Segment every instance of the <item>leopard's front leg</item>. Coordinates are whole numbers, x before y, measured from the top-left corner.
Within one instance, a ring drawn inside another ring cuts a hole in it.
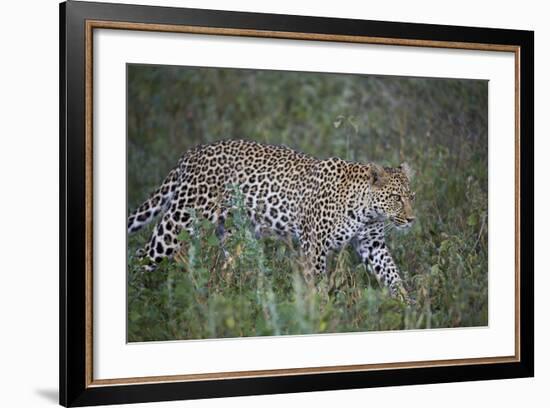
[[[381,222],[368,225],[354,240],[354,247],[362,260],[366,265],[370,264],[373,272],[379,283],[385,285],[389,290],[392,297],[396,297],[409,304],[415,303],[409,296],[404,286],[396,265],[385,243],[384,226]]]
[[[313,284],[315,277],[324,275],[326,273],[327,249],[322,245],[318,245],[320,243],[302,242],[302,249],[305,256],[304,275],[306,282]]]

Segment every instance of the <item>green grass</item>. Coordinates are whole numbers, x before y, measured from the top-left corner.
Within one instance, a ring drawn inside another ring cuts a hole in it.
[[[182,236],[187,250],[181,259],[163,263],[152,273],[143,272],[133,254],[149,237],[153,225],[128,238],[128,341],[187,339],[478,326],[488,325],[487,277],[487,81],[356,76],[259,71],[142,66],[131,65],[128,72],[128,211],[138,206],[161,181],[184,151],[194,145],[231,137],[286,145],[319,158],[337,156],[346,159],[395,166],[407,160],[416,172],[412,185],[417,194],[415,206],[417,222],[407,233],[390,232],[387,242],[417,305],[408,307],[388,296],[350,248],[337,253],[330,259],[331,281],[323,277],[311,288],[302,279],[299,249],[296,242],[266,238],[256,241],[240,211],[233,215],[234,233],[225,245],[231,256],[224,259],[211,224],[198,219],[200,235]]]

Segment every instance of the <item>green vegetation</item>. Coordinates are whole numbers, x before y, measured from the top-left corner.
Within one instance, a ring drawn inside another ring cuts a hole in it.
[[[239,210],[230,219],[235,232],[224,245],[230,256],[224,257],[212,225],[196,217],[198,235],[181,235],[187,249],[178,259],[163,263],[152,274],[143,271],[133,253],[148,240],[153,225],[128,238],[128,341],[139,341],[386,330],[483,326],[488,322],[487,158],[487,85],[486,81],[382,77],[267,71],[146,66],[129,65],[128,76],[128,212],[137,207],[162,180],[183,152],[194,145],[226,138],[242,138],[285,145],[320,158],[335,156],[350,160],[395,166],[407,160],[416,172],[412,185],[416,193],[415,209],[418,222],[407,232],[390,231],[387,241],[416,305],[409,307],[389,297],[350,248],[334,255],[330,262],[331,281],[323,277],[313,289],[302,280],[298,247],[295,242],[268,238],[256,240]]]

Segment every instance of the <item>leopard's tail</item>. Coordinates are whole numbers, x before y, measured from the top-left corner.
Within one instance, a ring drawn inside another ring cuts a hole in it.
[[[148,199],[129,215],[128,220],[128,233],[132,233],[137,231],[150,222],[160,213],[166,210],[169,206],[175,190],[179,182],[181,170],[180,171],[179,166],[171,170],[158,189],[151,194]]]

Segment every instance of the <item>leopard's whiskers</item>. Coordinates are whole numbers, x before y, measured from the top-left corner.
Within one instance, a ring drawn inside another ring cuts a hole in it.
[[[390,231],[392,231],[390,230],[396,226],[391,222],[388,222],[383,228],[383,230],[384,234]]]

